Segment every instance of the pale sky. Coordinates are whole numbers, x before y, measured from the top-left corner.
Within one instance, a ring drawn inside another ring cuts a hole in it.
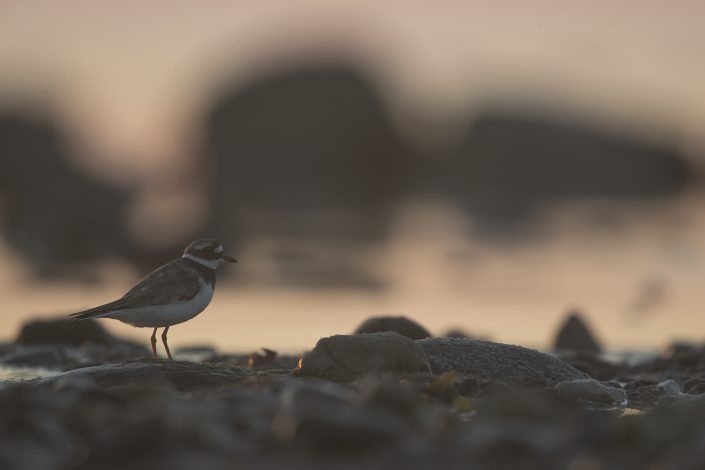
[[[97,177],[139,184],[146,205],[173,202],[156,188],[155,168],[169,168],[175,178],[189,171],[191,159],[201,151],[199,122],[222,84],[236,85],[262,71],[316,58],[342,56],[359,65],[379,87],[402,134],[425,145],[431,137],[418,130],[432,129],[436,138],[450,143],[484,103],[527,103],[565,111],[648,140],[667,142],[697,158],[705,154],[705,1],[450,1],[326,1],[322,0],[138,2],[52,1],[0,1],[0,109],[31,106],[56,115],[81,161]],[[453,268],[439,262],[449,245],[457,244],[461,228],[451,226],[452,214],[437,222],[449,229],[424,239],[399,235],[393,248],[383,254],[391,265],[414,276],[395,276],[391,292],[375,297],[309,295],[305,293],[224,290],[218,293],[210,314],[174,331],[175,342],[214,342],[227,348],[269,346],[292,349],[309,346],[328,331],[346,332],[371,313],[408,313],[436,331],[455,324],[513,343],[546,345],[550,331],[574,302],[595,315],[597,327],[612,345],[661,345],[672,337],[702,338],[693,326],[705,324],[700,313],[703,251],[698,244],[702,224],[696,216],[701,199],[687,199],[675,208],[696,221],[692,232],[677,235],[684,255],[673,255],[672,232],[648,222],[635,225],[634,233],[618,240],[579,240],[584,250],[576,250],[573,235],[558,236],[554,244],[520,253],[488,253],[480,265]],[[0,322],[7,337],[20,321],[32,315],[83,308],[120,294],[135,279],[121,266],[107,278],[119,280],[87,291],[84,287],[33,286],[24,282],[18,261],[3,247],[0,286],[6,311]],[[675,286],[667,314],[655,315],[639,329],[625,328],[624,315],[637,284],[655,274]],[[399,223],[412,235],[418,216],[412,214]],[[680,258],[691,259],[693,265],[684,270]],[[146,331],[119,328],[138,337]],[[270,316],[265,333],[261,319]],[[171,205],[183,211],[184,202]]]
[[[198,150],[197,123],[221,81],[240,82],[262,69],[282,67],[303,58],[344,55],[363,66],[381,87],[401,127],[429,126],[471,118],[472,109],[485,101],[532,102],[571,111],[657,139],[675,140],[689,148],[700,146],[705,110],[705,27],[705,3],[696,1],[557,1],[381,1],[329,2],[320,0],[176,2],[4,1],[0,5],[0,101],[30,101],[59,115],[88,160],[98,158],[112,165],[95,169],[113,177],[138,178],[159,163],[185,159]]]

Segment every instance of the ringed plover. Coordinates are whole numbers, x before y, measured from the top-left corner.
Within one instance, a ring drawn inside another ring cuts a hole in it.
[[[155,328],[150,339],[154,358],[158,357],[156,349],[156,334],[158,328],[163,327],[162,339],[168,358],[172,359],[167,340],[167,334],[170,326],[184,322],[193,318],[204,310],[212,299],[216,282],[215,269],[224,262],[236,263],[235,259],[225,254],[223,246],[216,240],[211,238],[202,238],[194,241],[186,247],[181,258],[176,259],[156,269],[145,277],[122,297],[112,302],[70,315],[76,320],[92,318],[113,318],[137,327]]]

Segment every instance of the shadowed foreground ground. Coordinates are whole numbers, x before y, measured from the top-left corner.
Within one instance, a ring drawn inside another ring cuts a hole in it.
[[[113,338],[98,328],[83,327],[84,342],[77,342],[75,332],[62,337],[60,324],[46,321],[25,329],[16,342],[0,345],[0,360],[6,370],[35,371],[38,379],[0,381],[0,469],[61,469],[314,468],[656,468],[697,469],[705,457],[705,348],[682,346],[661,357],[636,365],[607,363],[593,353],[563,353],[562,359],[526,348],[464,338],[428,338],[416,340],[391,332],[333,336],[323,339],[299,361],[299,357],[282,357],[271,351],[242,355],[226,355],[206,347],[177,351],[177,361],[151,360],[144,347]]]

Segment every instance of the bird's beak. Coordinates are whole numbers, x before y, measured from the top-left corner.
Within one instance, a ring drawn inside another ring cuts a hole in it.
[[[221,259],[222,258],[225,261],[232,263],[237,263],[237,261],[236,259],[226,255],[222,255]]]

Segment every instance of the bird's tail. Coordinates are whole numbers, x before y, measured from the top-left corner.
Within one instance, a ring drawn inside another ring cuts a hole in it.
[[[80,320],[92,318],[96,318],[106,316],[115,311],[125,307],[125,299],[118,299],[118,300],[86,310],[74,313],[67,315],[74,320]]]

